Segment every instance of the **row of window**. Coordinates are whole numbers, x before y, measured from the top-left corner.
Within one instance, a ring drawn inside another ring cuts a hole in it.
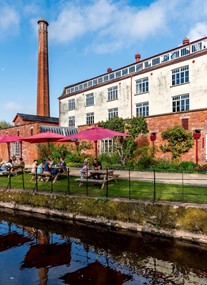
[[[175,112],[188,111],[190,107],[189,104],[189,94],[185,94],[181,95],[172,97],[172,112]],[[147,101],[147,102],[136,103],[136,116],[141,116],[145,117],[149,116],[149,102]],[[108,110],[108,120],[109,120],[117,116],[118,116],[118,108],[112,108]],[[86,124],[89,125],[94,124],[94,112],[91,112],[86,114]],[[75,116],[70,116],[69,119],[69,127],[75,127]]]
[[[112,108],[108,110],[108,120],[109,120],[117,116],[118,116],[118,108]],[[89,125],[94,124],[94,112],[89,112],[91,113],[86,113],[86,124]],[[70,116],[69,119],[68,123],[69,127],[75,127],[75,116]]]
[[[186,56],[192,53],[195,53],[207,48],[207,39],[204,39],[193,44],[173,50],[172,51],[155,57],[148,60],[137,63],[128,67],[125,67],[119,70],[110,73],[85,82],[68,88],[66,90],[66,94],[68,94],[80,91],[105,82],[108,82],[117,78],[120,78],[126,75],[141,71],[141,70],[149,68],[164,63],[174,60],[178,58]]]
[[[108,101],[110,101],[117,100],[118,98],[118,88],[119,87],[116,86],[108,88]],[[88,108],[88,106],[93,106],[94,104],[94,93],[88,93],[90,94],[86,94],[86,99],[85,104]],[[75,99],[73,98],[68,100],[68,110],[70,111],[75,109]]]
[[[181,84],[188,83],[189,81],[189,66],[186,66],[178,68],[172,70],[172,84],[173,86]],[[136,80],[136,94],[141,94],[149,92],[149,81],[148,77],[147,77],[140,79]],[[108,101],[118,100],[118,89],[117,85],[112,87],[108,88]],[[85,101],[86,106],[93,106],[94,104],[94,93],[88,93],[90,94],[86,94],[86,103]],[[75,99],[73,98],[68,100],[68,110],[70,111],[75,109]]]

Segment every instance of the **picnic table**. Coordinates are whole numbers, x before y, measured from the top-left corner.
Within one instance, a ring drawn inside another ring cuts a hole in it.
[[[102,185],[101,189],[104,189],[105,185],[108,181],[115,180],[113,181],[117,182],[117,177],[118,179],[119,175],[114,173],[114,170],[110,169],[111,170],[106,169],[103,169],[99,170],[88,170],[83,177],[75,179],[75,181],[79,182],[79,186],[80,188],[83,184],[84,183],[89,183],[100,184]],[[100,178],[101,179],[94,178],[97,174]]]
[[[35,173],[31,173],[32,177],[32,181],[37,175],[37,180],[40,181],[44,180],[46,182],[50,181],[51,179],[53,183],[54,183],[58,180],[59,176],[67,176],[69,175],[69,171],[67,167],[66,169],[60,166],[53,166],[52,169],[57,169],[57,173],[55,174],[53,174],[49,172]]]

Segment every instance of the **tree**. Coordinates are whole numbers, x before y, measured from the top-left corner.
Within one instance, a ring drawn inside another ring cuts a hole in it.
[[[161,150],[165,153],[167,152],[171,152],[172,154],[172,159],[175,159],[181,156],[185,153],[189,151],[190,147],[191,149],[194,143],[193,138],[193,137],[190,131],[186,131],[182,126],[176,125],[172,127],[169,127],[166,131],[162,132],[162,136],[163,140],[167,141],[166,143],[160,146]]]
[[[2,120],[1,122],[0,120],[0,128],[7,128],[12,127],[12,123],[11,125],[10,123],[5,121],[6,120]]]
[[[134,138],[137,138],[139,134],[143,133],[144,134],[148,133],[147,123],[143,117],[134,117],[131,119],[124,120],[123,118],[115,117],[113,119],[103,122],[104,121],[98,123],[98,125],[103,127],[121,132],[127,131],[130,136],[126,137],[127,138],[123,140],[122,138],[118,137],[114,140],[115,145],[122,165],[125,165],[126,161],[126,159],[130,159],[133,155],[133,154],[137,147],[137,143]]]

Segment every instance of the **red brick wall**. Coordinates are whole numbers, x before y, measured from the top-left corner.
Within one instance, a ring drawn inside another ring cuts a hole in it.
[[[31,134],[31,128],[33,128],[33,134],[38,134],[40,131],[40,126],[43,125],[49,125],[45,123],[40,122],[42,123],[33,123],[25,125],[17,126],[12,127],[4,129],[0,129],[0,135],[6,134],[7,133],[13,135],[18,135],[23,137],[30,136]],[[37,148],[37,144],[31,144],[26,142],[22,142],[22,157],[23,157],[26,164],[27,165],[31,165],[33,161],[33,160],[38,158]],[[9,160],[8,159],[8,155],[7,144],[5,143],[1,143],[0,146],[0,157],[5,161]],[[53,125],[57,126],[57,123]],[[52,125],[54,124],[49,124]]]
[[[182,113],[179,113],[167,115],[152,117],[147,118],[148,128],[150,132],[156,132],[157,139],[154,143],[155,146],[159,147],[162,143],[161,133],[166,130],[169,126],[173,127],[176,123],[182,126],[182,118],[188,118],[188,124],[189,130],[193,134],[196,128],[201,130],[201,136],[198,142],[198,163],[201,164],[206,163],[205,154],[206,154],[205,141],[206,140],[205,135],[207,131],[207,110],[201,110],[199,111],[194,111]],[[184,154],[181,158],[183,160],[196,162],[196,142],[193,147],[189,152]],[[156,155],[157,158],[170,158],[169,154],[164,154],[160,150]],[[151,147],[153,143],[150,140],[150,133],[145,136]],[[140,137],[139,141],[142,139]]]

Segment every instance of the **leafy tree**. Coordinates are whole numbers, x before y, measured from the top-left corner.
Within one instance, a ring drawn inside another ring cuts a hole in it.
[[[133,157],[133,154],[137,147],[137,143],[134,138],[137,138],[139,134],[143,133],[144,134],[148,133],[147,123],[143,117],[134,117],[131,119],[124,120],[123,118],[115,117],[113,119],[103,122],[99,122],[99,126],[114,130],[121,132],[127,131],[130,136],[126,137],[127,138],[123,140],[122,138],[118,137],[114,140],[115,146],[120,158],[121,164],[124,165],[126,164],[126,159]]]
[[[173,160],[181,156],[185,153],[189,151],[190,147],[191,149],[194,143],[193,138],[191,132],[187,131],[182,127],[178,125],[176,125],[172,127],[169,127],[166,131],[162,132],[162,137],[166,142],[166,143],[160,146],[161,150],[165,153],[167,152],[171,152],[172,154],[172,158]]]
[[[12,123],[11,125],[10,123],[5,121],[6,120],[2,120],[1,122],[0,120],[0,128],[5,128],[12,127]]]

